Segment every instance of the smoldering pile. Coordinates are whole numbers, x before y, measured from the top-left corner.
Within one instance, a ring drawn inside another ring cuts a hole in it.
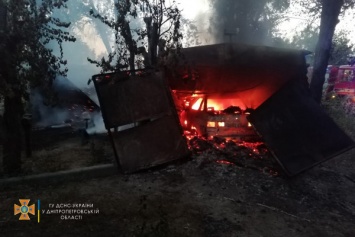
[[[279,175],[279,168],[270,151],[262,141],[251,140],[251,141],[236,139],[229,139],[217,137],[206,138],[198,136],[195,136],[188,140],[189,149],[191,150],[193,159],[197,162],[197,167],[202,168],[211,164],[218,164],[234,166],[241,168],[245,168],[257,170],[275,176]]]

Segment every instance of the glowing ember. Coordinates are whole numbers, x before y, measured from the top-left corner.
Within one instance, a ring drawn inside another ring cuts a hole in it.
[[[232,165],[236,165],[234,163],[224,160],[217,160],[216,162],[220,164]]]
[[[274,166],[274,163],[271,159],[271,154],[262,141],[247,142],[238,140],[238,141],[215,136],[209,139],[198,136],[190,136],[189,141],[189,148],[195,156],[199,158],[200,165],[212,164],[231,165],[238,168],[240,167],[249,169],[258,170],[267,175],[278,176],[279,174],[277,170]]]
[[[265,151],[262,152],[267,152],[267,148],[263,146],[265,146],[263,142],[252,142],[254,143],[248,142],[244,142],[244,141],[240,144],[243,146],[248,148],[255,154],[260,155],[261,151],[260,147],[264,147],[263,148]],[[254,154],[248,154],[251,156]]]

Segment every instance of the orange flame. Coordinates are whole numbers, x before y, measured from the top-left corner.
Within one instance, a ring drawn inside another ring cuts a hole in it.
[[[208,98],[207,103],[208,112],[209,111],[220,111],[225,109],[229,107],[230,106],[238,106],[242,109],[245,109],[245,107],[243,103],[240,100],[236,99],[212,99]],[[203,98],[199,98],[192,106],[191,108],[194,110],[198,110],[199,109],[202,102]]]

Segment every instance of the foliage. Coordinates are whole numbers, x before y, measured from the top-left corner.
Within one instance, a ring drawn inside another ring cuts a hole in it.
[[[123,1],[115,1],[115,18],[109,17],[92,10],[89,12],[93,17],[99,20],[114,31],[115,45],[115,49],[109,53],[107,58],[104,57],[100,60],[95,60],[88,58],[88,61],[101,68],[101,72],[116,71],[128,67],[133,71],[138,68],[156,67],[160,63],[164,63],[162,59],[165,56],[172,50],[180,50],[182,35],[180,32],[181,22],[181,13],[174,0],[170,5],[166,0],[144,0],[140,1],[134,0],[125,0]],[[156,52],[159,47],[159,54]]]
[[[221,42],[230,40],[249,43],[260,44],[270,43],[274,37],[273,32],[281,16],[280,13],[288,8],[290,2],[287,0],[210,0],[214,13],[210,20],[211,26],[210,30],[215,37],[217,42]]]
[[[326,68],[331,58],[331,53],[335,54],[341,51],[344,52],[345,42],[335,38],[335,41],[333,41],[334,34],[336,26],[339,22],[339,16],[344,15],[347,10],[354,7],[355,1],[351,0],[312,0],[306,1],[296,0],[294,1],[303,7],[304,13],[307,13],[315,19],[320,19],[319,33],[317,43],[315,50],[315,55],[313,65],[313,73],[310,88],[311,93],[315,100],[320,103],[322,96],[322,90],[325,79]],[[341,50],[337,50],[333,42],[337,42],[339,47],[344,48]]]
[[[306,0],[308,1],[300,0],[294,0],[294,2],[298,3],[303,9],[303,13],[304,13],[314,17],[312,18],[319,18],[320,16],[323,4],[330,0]],[[342,5],[341,13],[339,14],[343,15],[345,12],[347,10],[354,7],[355,3],[355,1],[353,0],[339,0],[343,2]]]
[[[322,5],[325,0],[316,0],[300,1],[296,0],[295,2],[301,7],[301,11],[308,16],[310,20],[307,23],[303,31],[298,34],[294,36],[290,43],[295,47],[315,51],[316,45],[318,40],[319,32],[319,23],[315,23],[321,18]],[[333,36],[331,53],[330,60],[329,64],[346,64],[346,57],[351,54],[354,47],[350,40],[349,36],[349,32],[343,30],[341,31],[335,31]],[[342,17],[347,10],[354,7],[355,1],[353,0],[339,0],[344,2],[343,3],[339,17]]]
[[[66,75],[67,69],[63,68],[67,63],[63,56],[62,42],[67,41],[75,41],[75,38],[70,35],[65,29],[69,27],[71,23],[63,22],[58,18],[52,16],[53,11],[66,6],[67,0],[17,0],[17,1],[6,1],[7,17],[6,28],[0,32],[0,53],[2,56],[0,59],[0,94],[4,99],[4,131],[3,154],[3,162],[4,172],[12,175],[21,172],[21,147],[23,135],[22,126],[24,112],[23,101],[29,99],[29,88],[36,87],[48,88],[57,75]],[[55,44],[59,46],[59,55],[54,54],[51,48]],[[29,129],[27,125],[27,134]]]
[[[310,24],[297,34],[292,37],[290,44],[295,48],[309,50],[314,52],[318,38],[319,31],[319,27],[316,27]]]
[[[333,65],[343,65],[348,63],[348,59],[349,55],[353,54],[354,48],[354,44],[350,41],[349,37],[349,33],[345,31],[335,32],[332,42],[332,47],[330,52],[330,56],[328,64]],[[317,41],[318,41],[319,27],[316,27],[310,24],[306,26],[304,30],[293,36],[291,40],[289,41],[287,46],[289,47],[308,50],[314,52],[315,52]]]
[[[344,65],[349,63],[348,60],[349,56],[353,54],[355,47],[355,45],[351,42],[349,38],[349,34],[346,32],[343,31],[336,33],[333,38],[333,40],[330,59],[329,60],[329,64],[334,65]]]
[[[7,29],[1,33],[1,45],[0,49],[2,57],[2,68],[0,71],[0,94],[4,96],[11,95],[16,92],[21,94],[26,97],[28,87],[34,87],[46,84],[49,85],[54,78],[58,75],[66,75],[67,69],[62,67],[68,63],[63,56],[62,42],[67,41],[75,41],[75,38],[63,29],[70,27],[70,23],[64,22],[57,18],[51,16],[52,12],[62,7],[66,7],[66,0],[57,1],[49,0],[43,0],[39,2],[35,0],[20,0],[16,1],[10,1],[7,3],[8,15],[8,24]],[[51,49],[53,42],[59,46],[59,55],[55,55]]]

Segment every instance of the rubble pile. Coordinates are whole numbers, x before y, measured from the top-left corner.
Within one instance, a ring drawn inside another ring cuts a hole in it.
[[[247,168],[257,170],[275,176],[279,176],[279,166],[273,158],[271,153],[263,142],[259,141],[246,141],[234,139],[229,139],[218,137],[205,138],[200,136],[194,136],[188,141],[190,152],[191,150],[193,159],[197,162],[197,165],[200,169],[209,164],[217,164],[235,166],[242,168]]]

